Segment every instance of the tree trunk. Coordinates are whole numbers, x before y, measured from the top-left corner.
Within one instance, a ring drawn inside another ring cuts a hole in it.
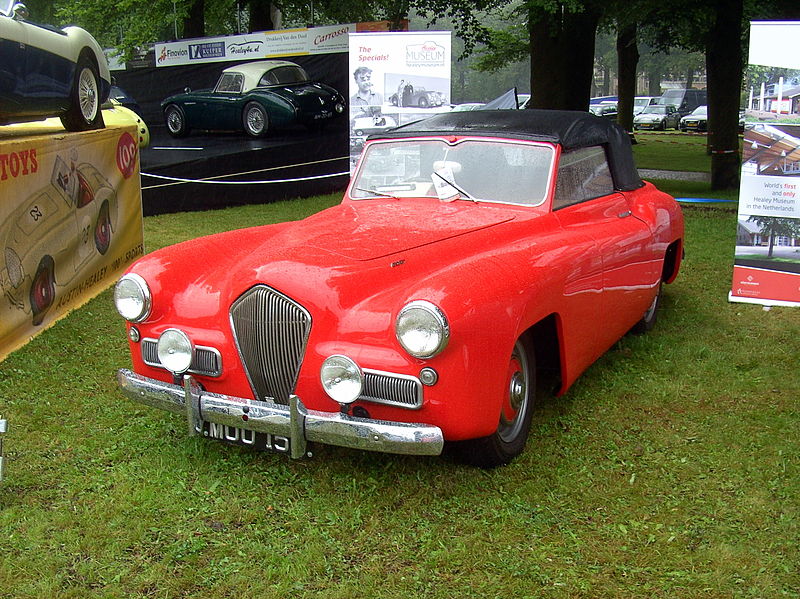
[[[648,95],[650,96],[657,97],[661,95],[661,82],[663,74],[660,69],[654,67],[649,70],[647,74],[648,80]]]
[[[183,38],[197,38],[205,36],[205,24],[204,17],[205,9],[204,0],[193,0],[188,9],[188,13],[186,17],[183,21]]]
[[[743,0],[717,0],[712,8],[715,18],[709,33],[706,48],[706,67],[708,87],[708,141],[711,152],[711,188],[717,190],[738,188],[741,165],[738,132],[738,114],[743,61],[741,38],[742,32]]]
[[[636,88],[637,67],[639,56],[637,44],[637,27],[635,23],[618,29],[616,43],[618,59],[618,122],[626,131],[633,131],[633,111]]]
[[[528,106],[535,108],[554,108],[563,106],[565,101],[564,92],[563,69],[561,63],[562,59],[558,37],[557,21],[555,16],[544,11],[531,6],[529,10],[528,26],[531,43],[530,82],[532,96]]]

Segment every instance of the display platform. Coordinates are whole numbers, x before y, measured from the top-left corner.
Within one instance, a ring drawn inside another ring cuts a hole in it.
[[[347,118],[342,118],[320,131],[312,131],[299,127],[270,132],[264,138],[253,139],[242,133],[212,132],[193,132],[185,138],[171,138],[163,125],[150,125],[151,141],[149,147],[141,150],[142,190],[144,216],[174,212],[212,209],[255,203],[267,203],[280,200],[334,192],[345,188],[349,179],[347,174],[331,177],[327,175],[349,172]],[[293,181],[282,183],[267,182],[288,179]]]
[[[126,266],[143,253],[142,215],[136,126],[132,125],[69,133],[50,124],[42,122],[0,127],[0,307],[0,360],[33,336],[113,283]]]

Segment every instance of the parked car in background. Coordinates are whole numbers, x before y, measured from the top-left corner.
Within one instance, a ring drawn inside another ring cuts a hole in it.
[[[457,104],[452,106],[452,111],[455,112],[468,111],[477,110],[481,109],[484,105],[484,103],[472,102],[474,103],[467,103]]]
[[[602,102],[597,104],[592,104],[589,106],[589,110],[592,114],[613,120],[616,120],[618,112],[617,102]]]
[[[648,130],[665,130],[669,128],[678,128],[680,119],[680,115],[674,105],[649,105],[640,113],[633,118],[633,126],[635,130],[643,129]]]
[[[645,332],[656,322],[663,285],[676,279],[683,254],[683,218],[676,200],[638,178],[627,133],[611,121],[582,112],[529,110],[446,112],[369,137],[342,203],[300,221],[266,225],[200,238],[153,252],[134,263],[115,285],[117,310],[126,321],[133,369],[121,369],[116,377],[122,393],[131,400],[186,416],[190,431],[208,438],[303,457],[311,442],[401,454],[438,455],[447,441],[464,461],[484,467],[503,465],[523,451],[530,430],[536,389],[566,391],[581,373],[628,331]]]
[[[708,117],[707,110],[707,106],[704,105],[696,107],[690,114],[681,117],[679,127],[681,131],[707,131],[708,127],[707,123]]]
[[[656,97],[646,96],[638,96],[634,98],[634,103],[633,112],[634,116],[642,112],[644,108],[652,104],[655,104],[657,99]]]
[[[101,105],[107,98],[112,83],[105,55],[93,37],[83,29],[76,27],[57,28],[28,21],[28,10],[16,0],[0,0],[0,125],[38,120],[57,115],[68,132],[102,127]]]
[[[140,106],[136,100],[122,88],[112,83],[111,89],[109,95],[109,100],[113,101],[118,105],[123,106],[128,109],[131,110],[141,116],[143,114]]]
[[[690,89],[671,89],[666,91],[658,98],[656,103],[660,105],[673,105],[681,117],[688,114],[701,105],[707,105],[707,94],[706,90]]]
[[[250,137],[261,137],[272,129],[298,124],[314,129],[322,127],[329,121],[345,112],[346,103],[344,97],[334,88],[322,83],[311,81],[303,68],[289,61],[263,60],[231,66],[223,70],[214,88],[187,92],[167,97],[161,104],[168,131],[174,137],[186,136],[192,129],[244,131]]]

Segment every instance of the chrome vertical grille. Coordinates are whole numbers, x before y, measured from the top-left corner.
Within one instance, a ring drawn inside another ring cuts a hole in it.
[[[311,317],[307,310],[286,296],[264,285],[259,285],[248,290],[231,306],[230,313],[231,323],[239,354],[257,399],[273,401],[282,404],[287,404],[296,384],[311,326]]]

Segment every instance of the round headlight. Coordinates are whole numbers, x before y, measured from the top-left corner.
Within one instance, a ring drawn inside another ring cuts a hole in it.
[[[114,300],[116,308],[120,315],[127,320],[133,322],[141,322],[147,318],[150,313],[152,300],[149,288],[145,280],[140,276],[133,273],[125,274],[117,283],[114,292]]]
[[[181,374],[187,371],[191,365],[193,354],[193,346],[191,341],[185,333],[177,329],[167,329],[160,336],[157,345],[157,353],[160,363],[167,369],[175,374]]]
[[[363,375],[357,364],[351,359],[342,355],[334,355],[325,359],[321,368],[320,377],[324,390],[332,399],[341,404],[349,404],[354,402],[361,394],[363,387]]]
[[[450,334],[449,326],[446,316],[436,305],[424,300],[418,300],[409,303],[400,310],[395,323],[396,337],[404,349],[411,355],[418,358],[430,358],[440,353],[447,345]]]

